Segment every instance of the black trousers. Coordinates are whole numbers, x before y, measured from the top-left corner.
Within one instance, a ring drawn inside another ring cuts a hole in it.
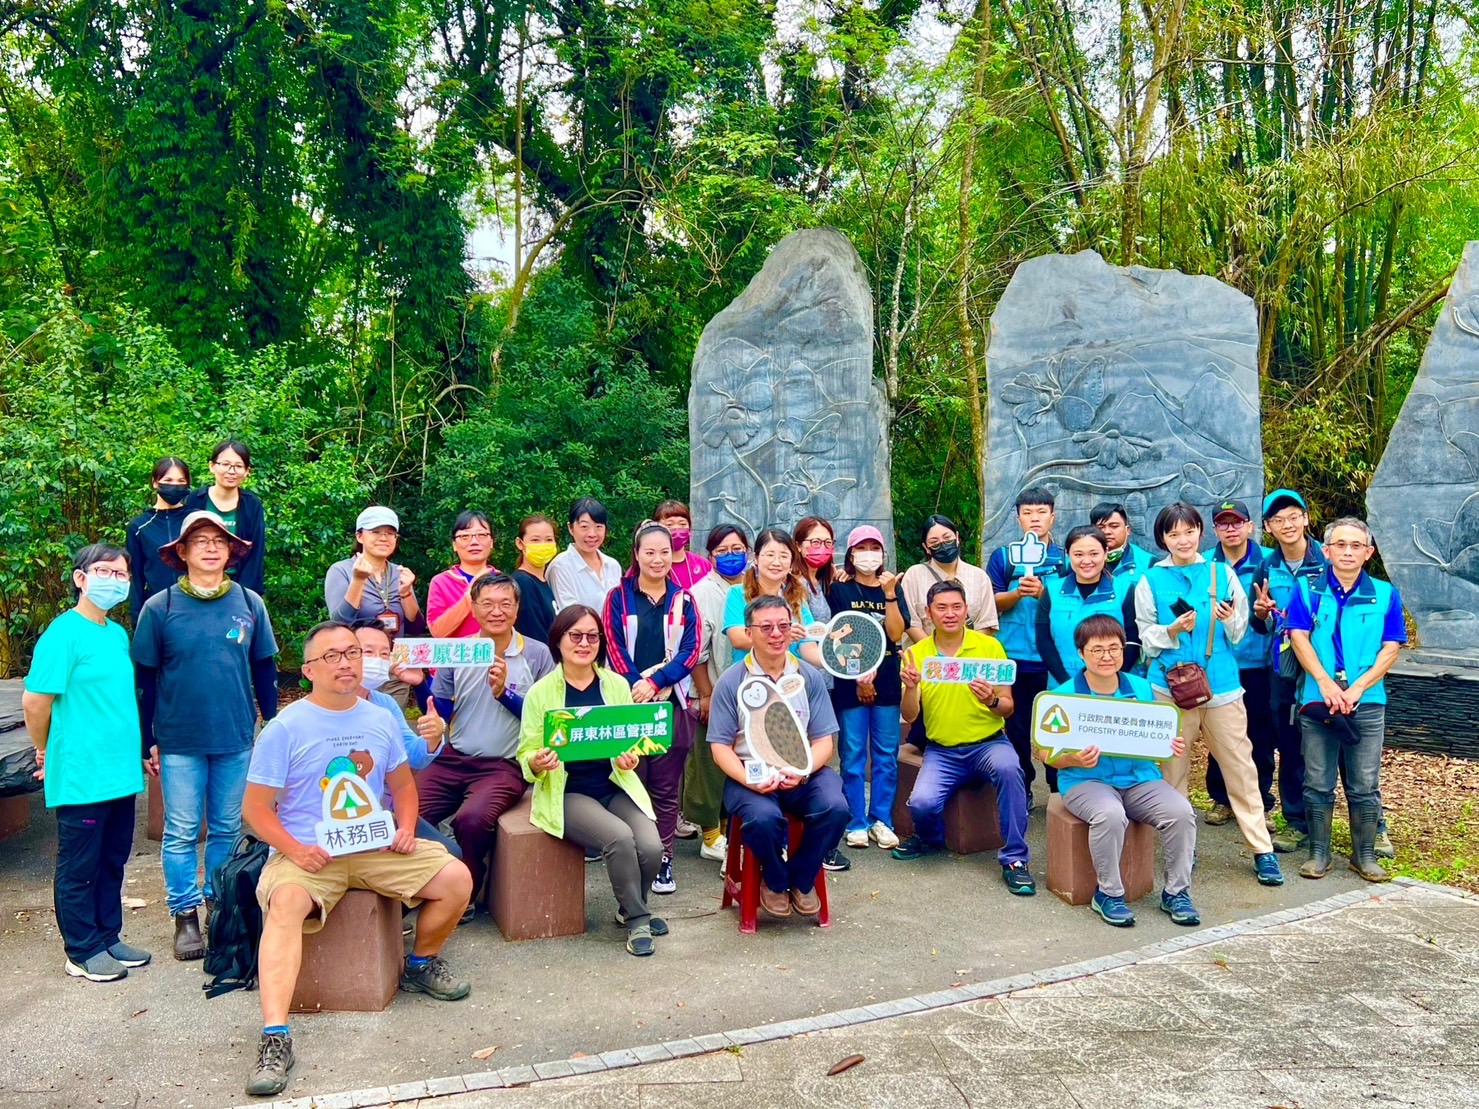
[[[1005,723],[1005,731],[1019,757],[1030,801],[1032,785],[1036,777],[1036,769],[1032,754],[1031,734],[1033,701],[1036,696],[1048,687],[1050,679],[1046,671],[1028,671],[1021,669],[1020,664],[1016,679],[1011,688],[1014,710]],[[1057,792],[1057,769],[1045,766],[1045,777],[1050,791]]]
[[[58,843],[54,885],[54,899],[57,921],[69,959],[79,965],[119,942],[122,924],[121,898],[125,866],[131,851],[134,831],[135,799],[134,795],[103,802],[57,807]]]

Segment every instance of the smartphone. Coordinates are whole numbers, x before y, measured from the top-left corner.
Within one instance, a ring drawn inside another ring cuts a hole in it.
[[[1178,617],[1194,610],[1193,606],[1183,598],[1178,598],[1170,604],[1170,610]]]

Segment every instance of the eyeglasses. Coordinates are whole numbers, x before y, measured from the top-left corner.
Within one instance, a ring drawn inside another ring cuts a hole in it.
[[[486,600],[480,599],[474,602],[474,607],[482,611],[511,613],[515,611],[518,603],[508,597],[503,599],[492,599]]]
[[[601,637],[601,632],[597,631],[588,632],[574,631],[568,631],[565,636],[574,644],[579,644],[586,643],[594,645],[599,644]]]
[[[330,665],[336,665],[342,661],[355,661],[361,659],[364,654],[363,648],[358,647],[346,649],[331,649],[314,658],[304,660],[305,664],[322,661]]]
[[[1089,647],[1085,648],[1085,654],[1092,658],[1101,659],[1109,659],[1123,654],[1123,646],[1119,645],[1105,647]]]
[[[803,541],[802,546],[809,549],[825,549],[830,550],[835,549],[835,540],[827,538],[814,538]]]
[[[128,570],[116,570],[109,568],[92,567],[86,570],[85,574],[126,582],[131,580],[131,576]]]
[[[1218,530],[1237,530],[1249,522],[1238,519],[1234,520],[1214,521],[1214,527]]]
[[[1332,542],[1325,545],[1328,549],[1343,552],[1357,552],[1368,549],[1370,544],[1362,542]]]
[[[1268,518],[1264,523],[1275,526],[1289,526],[1302,525],[1306,515],[1303,511],[1296,509],[1288,509]]]
[[[201,549],[227,548],[230,544],[229,538],[216,535],[192,536],[187,543],[190,548]]]
[[[789,621],[782,623],[763,624],[749,625],[762,635],[768,637],[778,635],[788,634],[793,624]]]
[[[492,538],[491,533],[487,531],[481,531],[477,532],[460,532],[453,535],[454,541],[470,540],[474,539],[489,540]]]
[[[240,463],[218,462],[211,463],[211,467],[228,472],[244,472],[247,468],[244,464]]]

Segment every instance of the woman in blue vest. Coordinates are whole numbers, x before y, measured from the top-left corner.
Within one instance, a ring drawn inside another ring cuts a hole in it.
[[[1231,567],[1206,560],[1199,551],[1205,528],[1200,512],[1187,502],[1176,502],[1160,510],[1153,528],[1157,544],[1169,554],[1146,571],[1135,587],[1135,608],[1142,650],[1148,658],[1148,676],[1158,701],[1172,702],[1167,673],[1185,662],[1203,668],[1212,697],[1201,705],[1183,708],[1182,731],[1188,750],[1200,734],[1222,769],[1230,801],[1241,832],[1253,851],[1255,872],[1261,885],[1282,885],[1284,878],[1272,847],[1255,770],[1234,647],[1248,631],[1249,607],[1241,582]],[[1186,794],[1190,760],[1185,752],[1164,765],[1165,778]]]
[[[1162,836],[1165,872],[1160,907],[1177,925],[1194,926],[1201,922],[1189,894],[1196,844],[1196,817],[1188,799],[1163,779],[1158,763],[1145,759],[1102,755],[1097,745],[1044,760],[1058,770],[1063,803],[1070,812],[1090,825],[1089,844],[1098,883],[1090,906],[1112,927],[1130,927],[1136,919],[1125,902],[1120,863],[1129,820],[1153,825]],[[1122,672],[1121,664],[1126,655],[1125,627],[1111,614],[1093,614],[1075,626],[1073,637],[1079,664],[1076,677],[1055,687],[1052,692],[1142,701],[1154,700],[1147,680]],[[1172,740],[1173,758],[1185,755],[1185,741],[1179,735]]]
[[[1324,552],[1330,565],[1315,582],[1299,580],[1286,618],[1292,646],[1304,670],[1297,689],[1305,768],[1305,803],[1310,855],[1299,873],[1308,878],[1322,878],[1331,867],[1330,840],[1337,772],[1343,769],[1352,836],[1351,869],[1370,882],[1390,880],[1374,853],[1381,811],[1379,779],[1386,701],[1384,679],[1407,639],[1400,596],[1392,584],[1372,578],[1363,568],[1374,552],[1373,536],[1365,521],[1343,516],[1325,529]]]
[[[1084,664],[1075,647],[1075,632],[1081,622],[1090,615],[1105,614],[1121,621],[1127,640],[1121,669],[1134,674],[1140,656],[1131,577],[1114,577],[1107,570],[1108,537],[1096,526],[1080,526],[1070,531],[1064,543],[1069,571],[1047,584],[1037,603],[1035,626],[1037,649],[1053,683],[1062,685],[1083,671]]]

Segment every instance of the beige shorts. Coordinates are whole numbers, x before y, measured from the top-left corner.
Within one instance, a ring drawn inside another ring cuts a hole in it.
[[[265,914],[268,909],[272,895],[280,887],[292,885],[305,889],[318,907],[318,913],[305,919],[302,931],[307,935],[321,930],[330,912],[349,889],[363,889],[399,899],[410,908],[421,902],[416,895],[449,863],[455,861],[445,847],[433,841],[417,838],[415,851],[408,855],[387,851],[374,851],[336,857],[316,873],[306,872],[281,853],[275,853],[263,868],[257,887],[257,898]]]

